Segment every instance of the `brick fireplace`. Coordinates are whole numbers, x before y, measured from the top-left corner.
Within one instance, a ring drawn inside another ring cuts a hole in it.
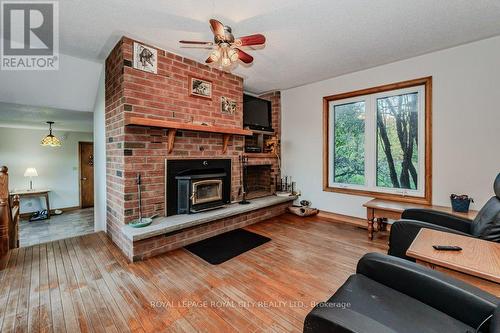
[[[136,182],[137,173],[142,175],[142,194],[143,216],[166,216],[166,205],[171,195],[165,189],[165,160],[202,160],[225,159],[230,161],[228,200],[232,202],[241,200],[241,177],[239,158],[244,152],[245,136],[232,133],[242,131],[243,78],[215,69],[186,58],[158,49],[158,72],[155,74],[132,68],[134,40],[123,36],[106,60],[106,105],[107,199],[107,233],[129,258],[134,257],[133,246],[123,235],[123,226],[138,217],[138,194]],[[183,124],[204,123],[231,132],[231,135],[179,129],[162,128],[157,126],[136,126],[135,119]],[[265,178],[269,179],[270,192],[274,191],[275,185],[273,180],[279,171],[276,158],[268,154],[256,154],[249,159],[249,165],[266,165]],[[188,78],[192,76],[212,81],[212,100],[189,96]],[[272,93],[264,96],[272,101],[274,128],[279,136],[280,111],[279,93]],[[238,102],[234,114],[222,114],[220,105],[222,95]],[[159,252],[151,248],[148,252]]]

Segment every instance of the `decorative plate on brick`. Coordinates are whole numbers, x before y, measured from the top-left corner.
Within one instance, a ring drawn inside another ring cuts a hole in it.
[[[158,62],[157,54],[157,50],[154,48],[135,42],[134,41],[133,49],[134,47],[133,58],[133,68],[137,69],[152,73],[157,74],[157,60]]]
[[[221,99],[221,112],[225,114],[234,114],[236,111],[237,104],[236,101],[230,99],[224,96],[222,96]]]

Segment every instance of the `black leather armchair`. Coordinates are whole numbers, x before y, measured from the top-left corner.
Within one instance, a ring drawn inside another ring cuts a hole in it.
[[[432,229],[475,237],[491,241],[500,242],[500,172],[494,182],[494,191],[495,195],[490,199],[478,213],[474,221],[437,211],[421,209],[409,209],[404,211],[401,220],[395,222],[391,227],[391,233],[389,239],[389,249],[388,254],[414,261],[414,260],[406,255],[407,250],[417,235],[421,228],[427,228]]]
[[[358,263],[356,273],[347,280],[328,301],[320,303],[307,315],[304,324],[304,333],[319,333],[323,332],[342,333],[354,332],[359,333],[379,333],[398,332],[411,333],[434,332],[450,332],[473,333],[480,327],[477,332],[499,333],[500,323],[500,299],[475,287],[444,274],[403,259],[378,253],[368,253]]]

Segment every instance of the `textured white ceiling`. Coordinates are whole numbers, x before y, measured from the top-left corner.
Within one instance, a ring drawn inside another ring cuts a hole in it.
[[[85,132],[93,132],[93,112],[76,112],[73,110],[66,110],[46,107],[30,106],[15,104],[0,102],[0,132],[2,127],[11,128],[48,129],[47,121],[54,121],[53,130],[58,131]]]
[[[250,1],[222,0],[207,1],[151,0],[60,0],[60,20],[61,52],[93,60],[103,60],[121,35],[127,35],[179,54],[203,62],[207,55],[208,50],[183,48],[178,43],[179,39],[211,40],[212,36],[208,24],[208,19],[215,18],[232,27],[235,36],[261,32],[267,36],[267,45],[261,49],[248,51],[256,59],[251,67],[239,66],[234,72],[244,77],[246,90],[257,93],[275,89],[283,89],[371,67],[500,34],[500,0],[310,0],[306,1],[290,0],[254,0]]]
[[[61,54],[59,58],[59,70],[55,71],[0,71],[0,102],[70,110],[79,111],[92,111],[94,106],[100,75],[103,67],[101,63]]]

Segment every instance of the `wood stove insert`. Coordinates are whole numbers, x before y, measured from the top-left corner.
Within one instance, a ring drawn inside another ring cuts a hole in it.
[[[221,207],[230,203],[231,177],[231,159],[206,159],[170,160],[166,159],[166,200],[165,204],[167,216],[179,214],[191,214]]]

